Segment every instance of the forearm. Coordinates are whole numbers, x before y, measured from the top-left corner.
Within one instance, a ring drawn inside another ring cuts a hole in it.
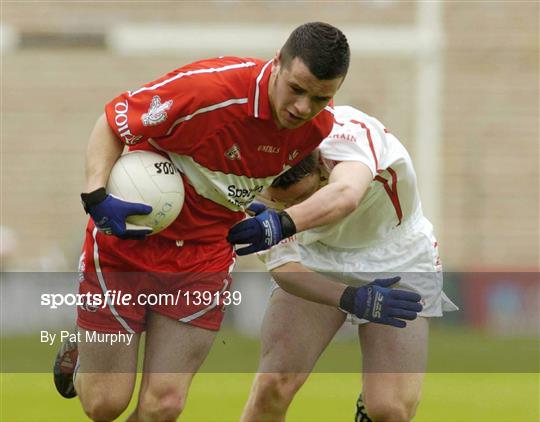
[[[95,126],[91,134],[87,148],[86,159],[86,192],[91,192],[99,188],[106,186],[112,167],[122,153],[124,146],[116,137],[107,122],[104,113],[97,121]]]
[[[324,225],[331,224],[344,218],[355,210],[373,179],[373,175],[369,167],[360,162],[350,161],[352,162],[341,162],[334,167],[330,175],[329,183],[304,201],[285,210],[289,215],[294,223],[297,232]]]
[[[299,204],[291,206],[285,210],[289,215],[295,224],[297,232],[332,223],[345,217],[356,209],[359,199],[357,194],[347,184],[336,182],[327,185],[316,192],[310,197]]]
[[[333,281],[315,272],[309,270],[299,263],[288,263],[271,271],[272,276],[283,290],[294,295],[310,301],[336,307],[340,306],[340,300],[343,293],[347,286],[344,284]]]

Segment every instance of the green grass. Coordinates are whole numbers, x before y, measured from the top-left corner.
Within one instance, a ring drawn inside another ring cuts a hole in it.
[[[469,372],[484,373],[525,373],[540,372],[540,340],[536,338],[524,338],[508,336],[495,336],[462,328],[446,326],[442,327],[434,324],[430,330],[429,358],[428,372],[439,373],[465,373]],[[259,357],[259,340],[242,336],[228,328],[219,332],[208,358],[202,368],[202,372],[217,373],[248,373],[256,371]],[[51,346],[39,342],[39,332],[32,336],[24,336],[0,338],[1,364],[2,372],[11,373],[30,373],[49,372],[58,347],[58,342]],[[358,341],[355,337],[332,342],[317,364],[316,372],[325,373],[357,373],[361,370]]]
[[[502,421],[540,421],[540,401],[538,365],[538,339],[493,337],[460,329],[435,327],[430,338],[430,372],[426,376],[422,401],[415,420],[421,422]],[[2,338],[2,366],[6,373],[2,374],[0,400],[0,421],[87,421],[77,399],[65,400],[56,393],[49,370],[57,347],[39,345],[38,335],[29,337]],[[195,377],[181,421],[237,421],[247,397],[258,359],[259,344],[257,340],[245,338],[226,329],[219,334],[202,372]],[[287,421],[314,422],[351,421],[357,395],[360,390],[360,361],[357,341],[353,339],[333,342],[317,366],[317,373],[313,374],[294,400]],[[134,402],[120,420],[124,420],[135,406]]]
[[[538,374],[428,374],[423,391],[423,399],[414,421],[423,422],[494,421],[503,422],[526,421],[535,422],[539,420],[539,405]],[[23,421],[82,421],[87,420],[81,409],[77,399],[64,400],[54,391],[50,374],[3,374],[2,379],[2,395],[0,420],[8,422]],[[339,421],[351,421],[357,392],[360,386],[358,374],[318,374],[313,374],[299,393],[289,412],[288,421],[322,422]],[[188,400],[187,407],[181,419],[185,421],[237,421],[248,393],[253,374],[214,374],[204,373],[196,376]],[[125,419],[134,406],[133,402],[120,420]]]

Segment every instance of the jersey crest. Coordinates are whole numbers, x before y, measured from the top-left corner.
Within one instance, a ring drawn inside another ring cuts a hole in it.
[[[173,100],[169,100],[164,103],[161,102],[161,98],[157,95],[152,98],[152,100],[148,112],[143,114],[141,118],[142,122],[144,126],[153,126],[157,125],[161,123],[167,119],[167,115],[166,111],[170,109],[173,103]]]
[[[228,159],[233,160],[241,160],[241,157],[240,150],[237,144],[234,144],[230,149],[225,152],[225,155]]]

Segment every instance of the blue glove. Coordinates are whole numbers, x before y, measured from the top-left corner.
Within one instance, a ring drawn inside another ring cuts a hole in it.
[[[377,279],[365,286],[359,288],[350,286],[346,288],[340,300],[340,308],[359,317],[373,322],[392,326],[402,328],[406,326],[405,320],[414,320],[423,307],[420,303],[421,297],[418,293],[397,289],[391,289],[390,286],[398,282],[402,277],[395,277],[388,279]]]
[[[251,216],[255,216],[263,212],[267,209],[267,206],[262,203],[256,201],[251,203],[248,207],[246,211],[247,214]]]
[[[236,253],[241,256],[268,249],[274,245],[278,244],[282,239],[293,235],[296,231],[294,223],[290,217],[286,212],[282,211],[278,213],[274,210],[266,208],[263,204],[257,203],[253,203],[248,208],[248,212],[254,213],[255,217],[244,220],[233,226],[229,231],[227,239],[231,244],[247,244],[249,245],[236,250]]]
[[[148,227],[137,226],[132,224],[126,223],[126,218],[131,215],[146,215],[152,212],[152,207],[144,204],[127,202],[120,199],[112,195],[107,194],[104,188],[101,188],[88,194],[82,193],[81,197],[85,211],[91,216],[98,230],[108,235],[113,235],[123,239],[132,239],[143,240],[148,234],[152,233],[152,229]]]

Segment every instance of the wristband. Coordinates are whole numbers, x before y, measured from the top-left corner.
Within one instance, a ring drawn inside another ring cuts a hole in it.
[[[339,308],[349,313],[354,314],[355,308],[355,300],[357,288],[352,286],[348,286],[344,291],[340,299]]]
[[[282,233],[282,239],[288,238],[296,233],[296,228],[295,224],[289,215],[284,211],[282,211],[278,213],[278,214],[280,221]]]
[[[81,199],[84,209],[87,214],[89,213],[89,208],[100,203],[107,198],[107,194],[105,188],[101,187],[89,193],[81,193]]]

